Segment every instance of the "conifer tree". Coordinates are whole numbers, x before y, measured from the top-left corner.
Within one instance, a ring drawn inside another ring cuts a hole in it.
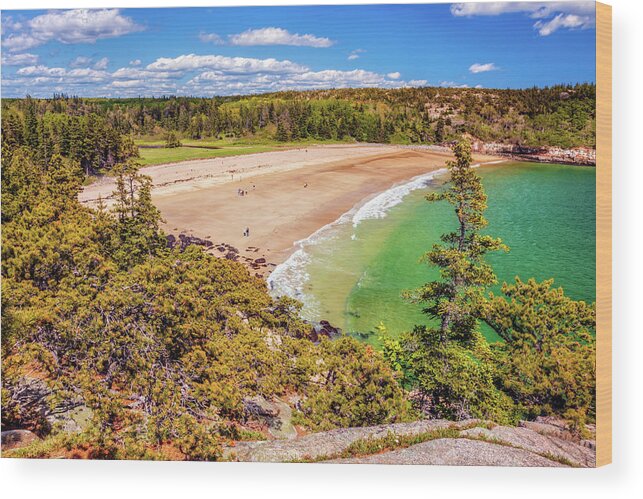
[[[441,235],[442,244],[437,244],[422,258],[426,263],[440,270],[440,279],[426,284],[411,295],[412,299],[425,305],[424,311],[436,325],[419,326],[401,339],[402,364],[407,371],[407,380],[420,394],[419,401],[424,409],[435,416],[459,419],[469,417],[489,417],[497,421],[507,420],[511,403],[508,397],[494,387],[494,370],[491,351],[478,329],[476,309],[485,287],[495,283],[496,279],[492,269],[483,259],[487,253],[505,248],[501,240],[481,233],[487,222],[483,215],[486,208],[486,197],[479,177],[472,169],[471,147],[467,142],[460,142],[454,146],[455,160],[447,163],[451,177],[447,191],[428,194],[427,201],[446,201],[453,206],[458,223],[455,231]]]

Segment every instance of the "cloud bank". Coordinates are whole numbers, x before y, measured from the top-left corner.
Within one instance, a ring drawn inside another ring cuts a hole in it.
[[[119,9],[105,9],[99,10],[76,9],[63,11],[54,11],[37,16],[24,23],[18,23],[12,22],[9,26],[14,32],[2,37],[2,47],[9,52],[18,52],[30,49],[54,41],[66,44],[85,43],[95,43],[97,40],[116,37],[143,30],[142,26],[137,25],[132,19],[121,14]]]
[[[470,3],[457,3],[451,5],[451,14],[457,17],[488,16],[496,16],[511,13],[523,13],[536,20],[532,27],[542,36],[548,36],[561,29],[587,29],[595,26],[595,2],[578,1],[580,2],[492,2]]]
[[[274,27],[268,27],[257,29],[249,29],[241,33],[229,35],[227,37],[227,42],[223,37],[216,33],[199,33],[199,39],[205,43],[211,43],[222,45],[227,43],[234,46],[266,46],[275,45],[302,46],[320,48],[324,48],[332,46],[335,42],[329,38],[316,36],[311,34],[303,34],[291,33],[286,29]]]

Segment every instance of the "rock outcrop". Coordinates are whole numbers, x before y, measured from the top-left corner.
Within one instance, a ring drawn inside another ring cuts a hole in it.
[[[24,447],[39,439],[36,434],[28,430],[20,429],[16,430],[1,431],[1,447],[3,451]]]
[[[529,147],[513,144],[491,143],[485,143],[477,141],[472,143],[472,150],[479,153],[500,156],[506,156],[521,160],[545,163],[554,163],[578,165],[591,166],[595,166],[596,162],[596,149],[584,147],[571,148],[567,149],[559,147],[544,146],[540,147]]]
[[[425,442],[407,448],[369,456],[355,458],[331,460],[327,462],[338,464],[394,464],[427,465],[476,466],[516,466],[539,467],[552,467],[561,466],[561,464],[525,450],[482,441],[463,439],[450,439],[444,438]]]
[[[245,413],[251,417],[264,423],[267,426],[269,434],[278,439],[291,439],[296,437],[297,433],[292,423],[292,411],[289,405],[279,399],[270,401],[261,396],[257,396],[243,400]]]
[[[228,459],[240,461],[268,462],[317,461],[335,463],[409,464],[462,465],[517,466],[556,467],[564,466],[595,467],[595,453],[591,448],[576,440],[564,439],[552,434],[542,433],[523,427],[498,426],[474,420],[455,422],[443,420],[424,420],[410,423],[404,423],[357,428],[340,429],[312,434],[289,440],[278,440],[255,442],[240,442],[226,450],[225,455]],[[385,451],[374,454],[345,456],[347,451],[356,442],[383,439],[390,441],[391,433],[396,437],[418,436],[419,443],[407,446],[400,444],[398,448],[388,445]],[[445,438],[440,434],[439,430],[449,430],[449,437]],[[433,432],[436,438],[425,437]]]

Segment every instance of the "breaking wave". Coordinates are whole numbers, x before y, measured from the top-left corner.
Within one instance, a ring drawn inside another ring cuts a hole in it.
[[[332,223],[324,226],[307,238],[296,242],[293,246],[297,248],[286,261],[276,267],[268,278],[268,285],[273,296],[287,296],[301,301],[304,305],[302,312],[305,318],[311,320],[317,317],[318,305],[310,294],[306,293],[306,287],[310,277],[307,271],[311,258],[308,248],[312,246],[328,242],[334,237],[338,237],[337,227],[351,224],[355,228],[365,220],[385,218],[391,208],[401,203],[406,196],[415,190],[426,188],[435,177],[446,172],[446,169],[439,169],[413,178],[409,181],[395,185],[387,190],[359,203]],[[355,239],[354,232],[350,239]]]

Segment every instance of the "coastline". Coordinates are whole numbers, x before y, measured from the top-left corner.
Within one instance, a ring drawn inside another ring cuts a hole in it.
[[[416,190],[427,188],[436,177],[447,173],[446,167],[441,167],[399,182],[380,192],[372,194],[356,203],[352,208],[333,221],[319,228],[307,237],[294,242],[290,254],[265,275],[271,293],[275,296],[286,295],[297,299],[306,303],[306,297],[301,291],[308,279],[305,268],[311,260],[306,249],[332,239],[335,227],[350,223],[355,229],[362,221],[385,218],[389,210],[402,202],[407,195]],[[512,161],[506,158],[500,158],[477,162],[471,166],[475,168]]]
[[[384,145],[333,145],[257,154],[213,160],[204,160],[142,168],[141,173],[151,176],[153,184],[152,198],[165,221],[164,230],[173,237],[196,238],[205,244],[209,253],[243,262],[257,277],[265,278],[297,250],[297,242],[307,239],[322,228],[335,222],[348,212],[389,189],[440,169],[452,155],[441,151],[413,150],[403,147]],[[87,186],[80,195],[81,202],[94,205],[99,195],[105,199],[111,192],[113,179],[105,179],[98,183]],[[499,161],[503,159],[496,156],[474,155],[475,162]],[[237,195],[240,189],[246,192],[244,196]],[[247,227],[250,236],[242,235]]]

